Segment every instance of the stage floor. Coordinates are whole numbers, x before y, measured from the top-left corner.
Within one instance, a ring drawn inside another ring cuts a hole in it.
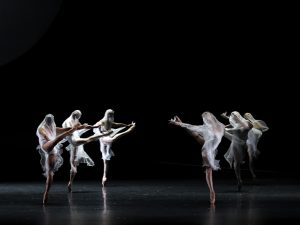
[[[66,183],[56,181],[53,185],[49,195],[48,205],[45,207],[41,205],[44,181],[28,183],[0,183],[0,224],[14,224],[75,225],[84,224],[89,225],[100,224],[104,225],[129,224],[203,224],[207,225],[224,224],[232,225],[237,224],[245,225],[274,224],[299,224],[300,214],[300,184],[299,180],[271,178],[273,179],[261,179],[245,181],[241,192],[236,192],[235,180],[215,179],[216,201],[215,207],[210,207],[208,189],[204,179],[158,180],[151,179],[145,180],[111,180],[104,190],[97,181],[82,181],[76,180],[73,186],[73,193],[67,193]]]

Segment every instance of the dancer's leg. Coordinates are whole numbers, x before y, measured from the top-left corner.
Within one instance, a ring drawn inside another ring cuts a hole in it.
[[[75,176],[77,172],[77,167],[75,161],[76,156],[77,152],[77,148],[75,146],[73,150],[72,148],[70,151],[70,163],[71,167],[70,174],[70,179],[68,185],[68,191],[71,192],[72,190],[72,184]]]
[[[206,182],[207,182],[210,194],[210,203],[213,204],[215,203],[215,192],[213,186],[212,170],[212,169],[208,167],[207,166],[205,171],[206,173]]]
[[[107,176],[108,166],[108,161],[110,160],[104,160],[103,158],[104,167],[103,171],[102,184],[103,188],[104,187],[107,180]]]
[[[238,182],[237,186],[238,184],[238,191],[241,191],[242,185],[241,175],[240,168],[240,163],[235,160],[234,163],[234,168],[236,176]]]
[[[251,150],[249,150],[250,147],[248,147],[248,152],[249,160],[249,169],[254,180],[256,177],[256,176],[254,172],[253,160],[253,156],[251,152]]]
[[[95,141],[104,136],[106,136],[110,133],[105,133],[107,134],[99,134],[93,135],[89,137],[85,138],[80,138],[72,139],[73,143],[73,144],[77,146],[86,144],[90,142]]]
[[[112,137],[112,141],[114,141],[118,139],[128,133],[132,131],[135,127],[135,125],[133,125],[125,131],[120,133],[118,133],[114,136]]]
[[[42,146],[43,150],[44,150],[49,153],[50,152],[51,152],[54,147],[62,140],[67,136],[74,132],[76,129],[77,128],[73,128],[57,136],[56,137],[56,138],[52,140],[47,142]]]
[[[51,154],[48,156],[47,163],[46,161],[48,168],[46,172],[47,177],[45,186],[45,190],[43,196],[43,203],[44,205],[47,204],[48,200],[48,194],[52,184],[53,180],[53,174],[54,176],[53,169],[55,164],[56,158],[57,157],[53,154]]]

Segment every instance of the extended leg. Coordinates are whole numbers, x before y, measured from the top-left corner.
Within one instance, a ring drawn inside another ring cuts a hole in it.
[[[56,137],[54,140],[49,141],[45,143],[42,147],[46,152],[51,152],[54,147],[67,136],[69,135],[77,129],[75,128],[73,128],[57,136]]]
[[[96,134],[98,135],[93,135],[89,137],[85,138],[79,138],[73,139],[73,143],[77,146],[86,144],[90,142],[95,141],[104,136],[109,135],[107,134]]]
[[[130,132],[135,128],[135,124],[132,125],[132,126],[125,131],[124,132],[118,133],[114,136],[112,137],[112,141],[114,141],[118,139],[126,134]]]

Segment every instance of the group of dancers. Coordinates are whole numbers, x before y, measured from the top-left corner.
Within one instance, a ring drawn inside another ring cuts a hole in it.
[[[84,150],[84,145],[92,141],[99,140],[103,163],[103,168],[102,185],[105,186],[107,179],[108,162],[114,154],[111,148],[114,141],[135,129],[135,123],[127,124],[114,122],[114,110],[108,109],[105,113],[104,117],[94,125],[84,124],[79,123],[81,112],[76,110],[63,122],[62,127],[57,127],[52,114],[46,115],[44,119],[37,129],[37,134],[39,141],[38,149],[41,156],[41,163],[46,179],[45,190],[43,196],[43,204],[47,204],[49,190],[52,184],[54,172],[63,164],[63,159],[61,155],[64,142],[68,141],[69,145],[65,148],[70,152],[70,163],[71,167],[70,174],[70,178],[67,186],[70,193],[72,190],[72,185],[79,163],[85,163],[89,166],[93,166],[94,162]],[[253,160],[259,153],[257,145],[263,133],[269,129],[263,120],[257,120],[249,113],[245,113],[243,118],[238,111],[233,111],[228,117],[226,113],[221,114],[222,117],[229,120],[229,124],[225,125],[217,120],[217,118],[210,112],[202,113],[203,125],[192,125],[184,122],[177,116],[170,120],[169,123],[183,128],[202,146],[202,152],[203,166],[205,167],[206,179],[210,195],[210,203],[215,204],[215,192],[213,186],[212,171],[220,169],[219,161],[215,159],[217,153],[217,149],[223,137],[231,141],[230,147],[224,156],[231,167],[233,166],[237,180],[238,189],[240,192],[242,185],[240,167],[244,160],[246,151],[249,157],[249,168],[254,179],[255,177],[253,166]],[[93,128],[94,135],[84,138],[80,135]]]
[[[69,145],[65,148],[70,152],[70,164],[71,168],[70,173],[70,178],[67,186],[70,193],[72,190],[72,185],[79,163],[84,163],[89,166],[93,166],[94,162],[84,150],[84,145],[93,141],[99,140],[100,144],[100,149],[104,166],[102,181],[102,185],[104,186],[107,179],[108,162],[114,154],[111,147],[112,147],[113,142],[131,131],[135,128],[135,124],[133,121],[131,124],[117,123],[114,120],[114,110],[108,109],[105,113],[104,117],[94,125],[85,124],[81,124],[79,120],[82,114],[80,110],[76,110],[63,122],[62,127],[57,127],[55,123],[54,116],[51,114],[46,115],[44,119],[38,127],[36,133],[39,140],[39,144],[37,148],[41,156],[41,164],[46,180],[45,190],[43,196],[43,204],[47,204],[48,199],[48,195],[53,179],[54,172],[55,172],[63,165],[62,151],[64,142],[68,141]],[[94,135],[84,138],[81,135],[91,129],[93,129]]]
[[[202,115],[203,125],[193,125],[182,122],[180,118],[176,116],[168,122],[172,124],[183,128],[195,138],[198,143],[202,145],[202,152],[203,166],[205,167],[206,179],[210,194],[210,201],[213,205],[215,202],[215,192],[213,187],[212,170],[220,170],[219,161],[215,159],[217,152],[217,148],[221,141],[223,136],[227,139],[231,141],[230,147],[224,156],[226,160],[234,169],[237,180],[238,191],[240,191],[242,186],[240,167],[244,160],[247,151],[249,158],[249,167],[253,178],[256,178],[253,167],[253,159],[258,156],[259,152],[257,145],[263,133],[269,129],[264,121],[255,119],[250,113],[245,113],[243,118],[238,111],[233,111],[228,117],[226,113],[221,114],[222,117],[229,120],[229,124],[225,125],[217,120],[217,119],[211,112],[204,112]]]

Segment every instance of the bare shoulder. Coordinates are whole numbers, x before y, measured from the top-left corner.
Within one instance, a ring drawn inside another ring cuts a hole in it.
[[[38,133],[43,136],[47,136],[44,128],[40,127],[39,129],[38,127]]]

